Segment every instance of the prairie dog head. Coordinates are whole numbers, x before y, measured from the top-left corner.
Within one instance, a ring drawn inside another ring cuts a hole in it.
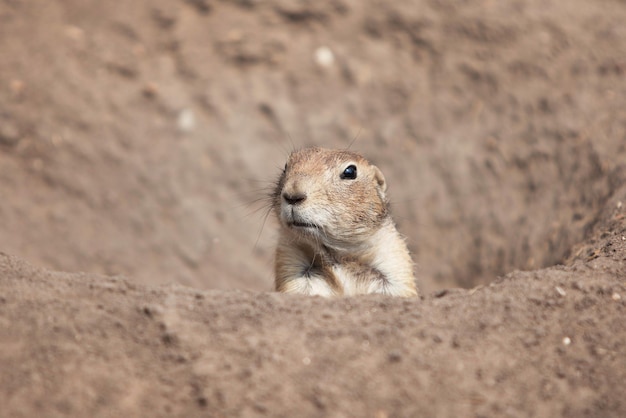
[[[289,157],[272,196],[272,206],[283,228],[293,234],[294,238],[319,243],[331,248],[340,249],[351,248],[364,242],[374,234],[388,216],[388,202],[386,196],[386,183],[382,172],[360,155],[349,151],[318,148],[306,148],[292,153]]]

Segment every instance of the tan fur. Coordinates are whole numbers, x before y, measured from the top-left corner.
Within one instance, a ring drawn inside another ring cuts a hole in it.
[[[381,171],[358,154],[352,152],[317,148],[307,148],[292,153],[278,182],[272,198],[272,207],[280,223],[280,234],[276,252],[275,271],[275,285],[278,292],[328,296],[367,294],[376,293],[397,296],[417,296],[417,291],[413,274],[413,264],[404,240],[397,231],[389,214],[385,180]],[[356,165],[357,173],[356,179],[342,178],[342,174],[349,165]]]

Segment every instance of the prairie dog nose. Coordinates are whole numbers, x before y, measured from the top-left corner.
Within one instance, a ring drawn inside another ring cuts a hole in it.
[[[285,191],[282,193],[282,197],[288,204],[292,205],[296,205],[304,201],[307,197],[305,193],[301,192],[289,192]]]

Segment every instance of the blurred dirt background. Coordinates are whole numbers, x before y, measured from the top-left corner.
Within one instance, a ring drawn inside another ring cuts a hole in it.
[[[0,296],[0,401],[10,416],[147,414],[158,415],[479,416],[625,416],[626,351],[625,290],[626,264],[626,2],[617,0],[588,1],[442,0],[414,1],[298,0],[140,0],[116,3],[79,0],[0,0],[0,252]],[[422,300],[367,298],[327,301],[270,294],[275,224],[263,199],[291,149],[304,146],[346,147],[350,146],[377,164],[387,177],[394,216],[414,255]]]

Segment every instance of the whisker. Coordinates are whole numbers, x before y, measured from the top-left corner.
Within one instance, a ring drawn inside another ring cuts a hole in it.
[[[256,249],[260,238],[262,234],[264,227],[269,216],[272,210],[272,207],[268,207],[263,218],[262,224],[258,234],[253,248]]]
[[[352,146],[355,142],[359,136],[362,130],[362,126],[361,124],[357,133],[345,149],[346,150],[350,150]]]
[[[287,134],[290,140],[291,146],[291,152],[295,152],[296,150],[295,144],[291,135],[290,132],[287,132]]]
[[[244,208],[247,209],[252,210],[249,214],[254,213],[261,209],[272,206],[272,198],[268,196],[263,196],[250,200],[231,204],[229,207],[231,209],[235,209],[239,210]]]
[[[249,211],[246,213],[246,217],[249,217],[257,214],[260,212],[265,210],[266,211],[269,213],[271,212],[272,208],[271,206],[267,205],[268,206],[263,206]],[[267,217],[268,216],[264,214],[263,217]]]

